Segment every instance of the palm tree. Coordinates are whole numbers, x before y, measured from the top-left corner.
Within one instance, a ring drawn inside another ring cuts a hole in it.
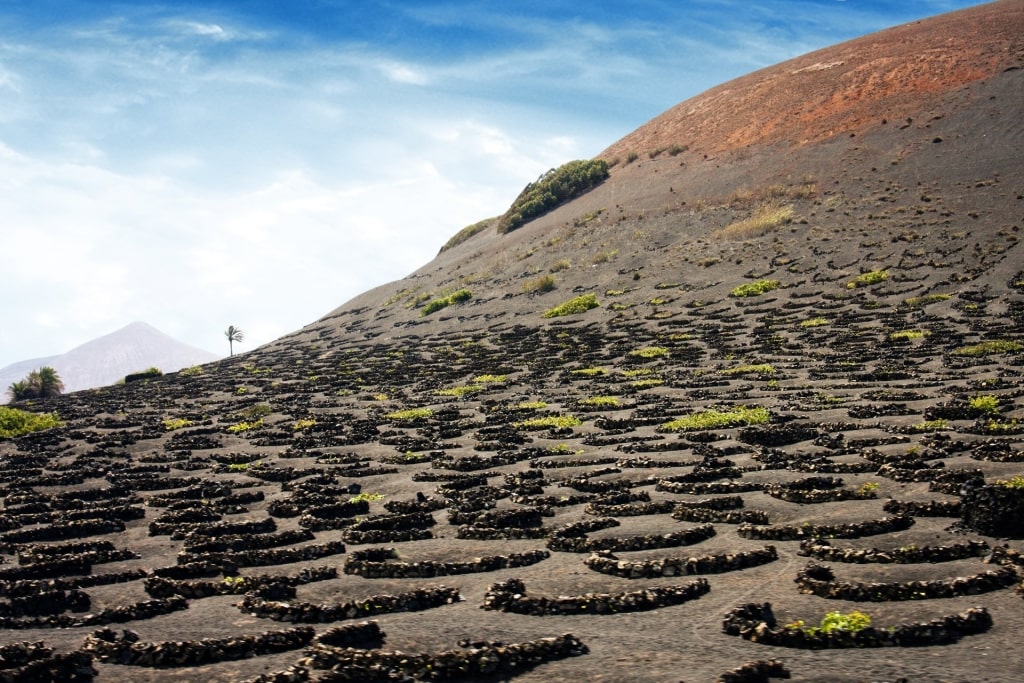
[[[56,370],[49,366],[44,366],[38,370],[38,383],[39,397],[46,398],[56,396],[61,394],[64,389],[64,385]]]
[[[230,355],[233,355],[233,342],[240,342],[244,340],[244,334],[242,330],[230,324],[228,328],[224,333],[229,342]]]
[[[35,398],[50,398],[61,394],[64,389],[64,385],[56,370],[49,366],[44,366],[36,370],[31,371],[25,378],[10,385],[8,393],[13,401],[17,401]]]

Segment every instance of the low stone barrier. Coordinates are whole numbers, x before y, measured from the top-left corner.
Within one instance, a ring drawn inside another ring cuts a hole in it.
[[[76,560],[89,564],[100,564],[140,558],[138,554],[126,549],[117,549],[108,541],[99,541],[52,546],[27,545],[17,551],[19,565],[31,565],[48,562],[67,562]]]
[[[194,524],[216,522],[222,520],[222,515],[206,507],[193,508],[195,507],[182,510],[165,512],[148,524],[148,531],[150,536],[169,535],[185,524]]]
[[[307,657],[300,661],[300,665],[328,671],[317,677],[318,683],[371,683],[407,680],[464,680],[471,681],[513,675],[552,660],[588,654],[588,647],[569,633],[561,636],[508,644],[487,642],[459,642],[462,649],[423,654],[332,647],[318,643],[307,649]]]
[[[30,564],[0,569],[0,581],[17,581],[34,579],[55,578],[70,575],[86,575],[91,573],[92,569],[91,563],[79,557],[72,557],[67,559],[61,558],[49,559]]]
[[[759,510],[728,510],[724,511],[710,508],[700,507],[677,506],[671,515],[676,520],[698,523],[754,524],[768,524],[770,520],[766,512]]]
[[[315,643],[335,647],[347,647],[365,649],[374,649],[379,648],[383,645],[385,634],[380,628],[376,621],[366,621],[358,623],[333,627],[326,630],[315,638]]]
[[[856,631],[809,632],[803,629],[790,627],[778,627],[770,603],[749,603],[728,611],[723,621],[723,632],[729,635],[738,636],[756,643],[785,647],[809,649],[882,647],[889,646],[923,646],[949,644],[958,641],[961,637],[985,632],[992,626],[992,617],[984,607],[969,609],[959,614],[945,616],[926,622],[902,624],[884,629],[869,627]]]
[[[761,660],[745,663],[737,668],[720,675],[715,683],[768,683],[771,678],[788,679],[792,676],[789,671],[781,661],[774,660]]]
[[[584,512],[591,515],[616,517],[629,516],[639,516],[671,513],[675,508],[675,503],[671,501],[659,501],[653,502],[628,503],[617,505],[609,505],[597,503],[590,503],[584,508]]]
[[[305,667],[295,665],[283,670],[261,674],[253,678],[246,679],[239,683],[307,683],[310,679],[309,670]]]
[[[964,526],[979,533],[990,536],[1012,538],[1024,538],[1024,489],[996,484],[990,485],[968,485],[963,489],[961,515]]]
[[[194,563],[210,563],[220,566],[246,567],[265,566],[312,560],[345,552],[344,542],[333,541],[320,544],[313,544],[296,548],[288,548],[256,550],[222,553],[200,553],[178,552],[177,562],[182,565]]]
[[[1004,567],[970,576],[946,580],[899,582],[872,582],[868,583],[836,581],[831,568],[811,563],[799,572],[795,580],[799,592],[829,599],[838,599],[854,601],[897,601],[944,598],[950,598],[987,592],[1008,587],[1018,581],[1017,574],[1012,568]]]
[[[347,543],[355,545],[364,544],[373,544],[403,542],[425,540],[433,538],[432,532],[426,529],[371,529],[363,531],[347,530],[342,534],[342,539]]]
[[[463,525],[458,527],[455,538],[467,540],[505,540],[538,539],[547,538],[552,530],[542,527],[536,528],[502,527],[480,527],[469,525]]]
[[[176,595],[189,599],[197,599],[220,595],[241,595],[251,591],[256,591],[269,586],[285,586],[292,587],[325,580],[329,580],[337,577],[337,568],[324,566],[305,568],[294,576],[229,576],[219,581],[201,581],[173,580],[160,577],[150,577],[145,580],[144,587],[147,593],[153,598],[166,598]]]
[[[526,595],[525,585],[519,578],[493,584],[486,592],[482,609],[516,613],[534,616],[582,614],[610,614],[653,610],[682,603],[699,598],[711,589],[705,578],[679,586],[648,588],[643,590],[611,594],[607,593],[588,593],[576,596],[532,597]]]
[[[824,539],[809,539],[801,541],[799,554],[829,561],[836,561],[846,563],[885,563],[908,564],[945,562],[986,555],[993,550],[985,541],[971,541],[943,546],[924,546],[920,548],[912,545],[890,550],[837,548]]]
[[[125,527],[124,523],[118,520],[109,520],[87,519],[28,529],[20,529],[0,534],[0,543],[9,544],[17,544],[44,541],[56,541],[74,538],[86,538],[97,534],[116,533],[124,531]]]
[[[513,494],[510,499],[514,503],[524,505],[553,508],[554,507],[566,507],[586,503],[597,500],[597,496],[593,494],[586,494],[563,496],[555,496],[529,495]]]
[[[353,552],[346,561],[343,570],[345,574],[359,575],[368,578],[431,578],[443,576],[494,571],[501,569],[532,565],[550,557],[550,553],[544,550],[483,557],[466,562],[442,562],[430,561],[408,562],[388,562],[398,558],[398,552],[393,548],[379,548]]]
[[[549,549],[561,552],[574,552],[578,553],[600,551],[625,552],[692,545],[703,541],[715,535],[715,528],[710,524],[705,524],[684,531],[661,535],[645,535],[625,537],[611,537],[594,539],[583,537],[551,537],[546,544]]]
[[[416,499],[407,501],[388,501],[384,503],[384,508],[389,512],[396,514],[407,514],[415,512],[429,512],[444,509],[446,505],[444,500],[427,496],[423,496]]]
[[[149,497],[146,501],[147,506],[154,507],[165,507],[176,501],[187,500],[198,500],[219,498],[229,495],[232,491],[231,486],[224,484],[203,484],[192,486],[176,491]]]
[[[159,599],[140,602],[130,605],[104,609],[92,614],[87,614],[80,617],[60,614],[41,617],[28,617],[22,618],[0,617],[0,628],[9,629],[68,628],[87,626],[101,626],[112,623],[120,623],[149,618],[186,609],[189,605],[184,598],[174,597],[166,599]]]
[[[496,510],[476,512],[468,512],[450,511],[448,517],[449,524],[456,525],[469,525],[483,527],[502,527],[533,528],[542,526],[543,522],[542,514],[539,509],[502,510]]]
[[[544,460],[534,459],[529,462],[529,468],[550,469],[606,465],[615,463],[620,459],[616,457],[601,457],[599,458],[561,459]]]
[[[243,535],[228,535],[216,537],[211,537],[203,535],[188,535],[183,540],[183,546],[186,551],[198,553],[209,552],[234,552],[246,550],[271,548],[314,540],[315,536],[311,531],[303,530],[289,530],[267,534]]]
[[[758,550],[691,557],[672,557],[648,560],[621,560],[611,553],[606,551],[594,553],[584,562],[589,569],[601,573],[630,579],[725,573],[765,564],[776,560],[778,556],[776,549],[771,545]]]
[[[960,517],[962,513],[962,502],[958,500],[952,501],[930,501],[924,502],[892,500],[887,500],[883,507],[883,511],[893,514],[920,517]]]
[[[92,667],[92,655],[78,650],[70,653],[53,655],[44,658],[36,659],[18,667],[0,670],[0,683],[74,683],[90,681],[97,675],[97,671]]]
[[[677,482],[660,479],[654,490],[672,493],[695,495],[730,494],[758,491],[763,490],[763,484],[751,482]]]
[[[60,590],[41,591],[31,596],[13,598],[7,603],[0,603],[0,616],[7,617],[16,617],[37,616],[59,614],[66,611],[77,612],[87,612],[91,603],[88,595],[80,590],[74,589],[70,591]]]
[[[245,635],[219,639],[214,639],[150,642],[139,642],[138,635],[130,631],[125,631],[119,636],[109,628],[98,630],[86,636],[81,649],[95,656],[99,661],[116,664],[159,668],[190,667],[224,661],[232,661],[302,648],[311,643],[316,631],[311,627],[296,627],[283,631],[265,632],[258,635]]]
[[[256,520],[233,522],[194,523],[178,524],[171,536],[171,540],[183,540],[190,534],[209,536],[271,533],[277,530],[276,522],[273,518],[269,517],[261,520]]]
[[[53,653],[53,649],[47,646],[41,641],[31,642],[24,641],[17,643],[12,643],[0,646],[0,669],[8,670],[36,660],[49,658]]]
[[[227,567],[223,564],[204,560],[204,561],[185,562],[181,564],[166,567],[154,568],[152,572],[154,576],[175,580],[185,580],[233,574],[237,567]],[[233,571],[224,571],[228,569]]]
[[[463,600],[457,588],[440,587],[419,589],[403,593],[375,595],[362,600],[336,604],[317,604],[302,602],[288,602],[270,601],[248,593],[238,605],[241,611],[256,617],[296,623],[324,623],[349,619],[364,618],[372,615],[399,612],[415,612],[454,603]]]
[[[741,537],[758,540],[799,540],[818,537],[851,538],[889,533],[910,528],[914,523],[914,518],[905,516],[894,516],[873,520],[845,524],[823,525],[815,525],[808,523],[801,525],[762,525],[742,524],[737,527],[737,532]]]
[[[0,596],[15,597],[31,596],[49,590],[71,590],[95,586],[129,582],[143,578],[147,576],[147,571],[140,569],[97,575],[91,575],[67,579],[61,578],[33,580],[0,581]]]

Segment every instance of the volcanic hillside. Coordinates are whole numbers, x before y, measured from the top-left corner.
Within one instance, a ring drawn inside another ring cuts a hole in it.
[[[0,442],[0,594],[0,680],[118,681],[377,681],[416,680],[760,681],[787,672],[797,681],[1020,681],[1024,663],[1016,653],[1023,621],[1024,530],[1024,246],[1024,2],[998,2],[888,30],[759,71],[680,104],[606,150],[609,177],[591,190],[508,232],[498,217],[465,229],[419,272],[355,298],[320,320],[261,349],[161,378],[73,394],[28,407],[58,413],[64,426]]]

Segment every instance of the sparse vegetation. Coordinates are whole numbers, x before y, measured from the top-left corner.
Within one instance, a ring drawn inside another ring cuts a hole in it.
[[[948,420],[941,418],[934,420],[926,421],[914,424],[909,427],[909,431],[916,433],[923,433],[939,431],[943,431],[948,429]]]
[[[663,424],[661,428],[665,431],[695,431],[699,430],[761,424],[766,423],[770,417],[769,412],[763,407],[749,407],[737,406],[727,410],[710,409],[682,417]]]
[[[264,426],[263,418],[259,419],[251,422],[243,421],[228,427],[227,431],[231,433],[239,433],[258,429]]]
[[[730,291],[730,296],[740,298],[759,296],[780,287],[781,283],[777,280],[762,280],[751,283],[744,284],[736,287]]]
[[[977,395],[968,400],[969,406],[974,409],[989,413],[998,412],[999,408],[999,397],[992,395]]]
[[[598,367],[591,367],[587,368],[577,369],[571,371],[571,374],[590,377],[608,374],[605,369]]]
[[[628,357],[649,360],[665,357],[669,357],[670,353],[666,347],[652,346],[632,350],[628,353]]]
[[[929,304],[947,300],[951,298],[951,295],[947,294],[931,294],[916,297],[912,297],[904,300],[904,304],[913,308],[923,307]]]
[[[62,423],[56,412],[44,413],[36,413],[6,406],[0,406],[0,438],[12,438],[34,432],[61,426]]]
[[[571,415],[556,415],[533,418],[513,423],[515,427],[528,430],[536,430],[548,428],[566,428],[580,425],[583,422],[578,418]]]
[[[423,308],[421,312],[421,316],[425,316],[452,305],[464,302],[472,298],[472,292],[468,289],[463,288],[449,294],[430,300]]]
[[[749,364],[720,370],[718,374],[727,375],[740,375],[751,374],[770,375],[776,372],[775,368],[769,364]]]
[[[579,402],[580,405],[592,407],[616,407],[620,405],[620,402],[618,398],[614,396],[596,396],[588,398],[582,399]]]
[[[1010,340],[994,340],[983,342],[978,344],[960,347],[952,351],[952,354],[958,356],[975,357],[1020,351],[1024,347],[1021,343]]]
[[[569,259],[563,258],[553,263],[550,267],[550,272],[553,273],[561,272],[569,269],[572,267]]]
[[[800,327],[807,328],[822,326],[830,324],[830,320],[824,317],[816,317],[799,322]]]
[[[893,332],[889,334],[889,339],[893,341],[907,341],[922,338],[931,334],[928,331],[912,329],[913,330],[901,330]]]
[[[543,401],[528,401],[526,402],[522,402],[515,405],[514,408],[518,410],[540,410],[545,408],[549,405]]]
[[[303,418],[295,422],[292,426],[294,431],[301,431],[307,429],[316,425],[317,421],[311,418]]]
[[[546,274],[532,280],[529,280],[523,284],[523,291],[529,294],[538,293],[544,293],[552,291],[556,289],[557,283],[556,279],[552,275]]]
[[[498,232],[503,234],[514,230],[532,220],[553,210],[567,201],[583,194],[605,180],[609,174],[609,165],[605,160],[574,160],[541,175],[535,182],[528,184],[516,199],[506,213],[499,218],[497,226]]]
[[[1024,476],[1020,475],[1017,475],[1009,479],[1003,480],[997,480],[995,484],[1009,488],[1024,489]]]
[[[465,227],[458,232],[447,241],[441,248],[439,252],[440,254],[465,242],[491,225],[496,223],[497,218],[488,218]]]
[[[754,210],[751,216],[745,219],[734,222],[714,233],[713,237],[721,239],[748,239],[768,233],[782,225],[791,222],[794,212],[793,205],[783,204],[776,200],[771,200]]]
[[[386,495],[379,493],[362,492],[350,498],[349,502],[355,503],[362,502],[368,502],[366,503],[382,500]]]
[[[419,421],[425,419],[433,414],[433,410],[429,408],[416,408],[397,411],[386,414],[384,418],[394,421]]]
[[[581,314],[593,308],[600,306],[599,302],[594,294],[587,294],[576,297],[546,311],[541,316],[545,318],[550,318],[570,315]]]
[[[168,418],[163,421],[163,424],[166,431],[172,431],[193,425],[193,421],[185,418]]]
[[[616,249],[595,254],[591,261],[592,264],[596,265],[609,262],[617,256],[619,250]]]
[[[202,375],[204,371],[202,367],[198,365],[194,365],[187,368],[182,369],[179,373],[180,376],[188,377],[193,376],[197,376]]]
[[[798,620],[785,625],[786,629],[803,631],[809,635],[816,635],[820,633],[830,633],[838,631],[853,633],[866,629],[871,625],[871,619],[869,615],[856,610],[846,614],[836,611],[827,613],[821,620],[820,626],[806,626],[804,620]]]
[[[846,283],[846,289],[855,289],[870,286],[879,283],[888,279],[890,273],[885,269],[882,269],[865,272]]]

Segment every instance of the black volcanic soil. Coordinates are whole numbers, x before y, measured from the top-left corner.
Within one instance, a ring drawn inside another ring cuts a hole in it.
[[[31,407],[60,413],[64,427],[0,443],[0,589],[43,597],[22,575],[33,571],[79,585],[89,604],[32,622],[23,601],[0,596],[4,644],[41,641],[58,653],[78,651],[89,641],[105,611],[154,599],[159,576],[188,560],[207,560],[209,571],[182,581],[226,586],[223,576],[280,577],[275,600],[312,609],[444,585],[458,590],[461,600],[426,609],[375,614],[385,637],[373,651],[420,653],[460,650],[459,640],[517,643],[572,633],[588,651],[526,668],[514,680],[710,681],[748,661],[780,659],[796,681],[1019,681],[1024,675],[1016,650],[1024,619],[1019,558],[1014,553],[1024,542],[969,531],[957,506],[976,486],[1023,475],[1024,254],[1019,240],[1024,206],[1024,80],[1019,63],[1021,34],[992,29],[1010,40],[997,69],[984,40],[955,31],[957,59],[990,70],[905,102],[915,115],[803,144],[771,138],[750,147],[643,154],[589,194],[504,237],[486,230],[399,282],[377,288],[272,345],[186,373],[62,397]],[[722,632],[725,613],[747,603],[770,602],[779,623],[818,623],[827,612],[861,610],[883,629],[985,608],[992,626],[929,646],[809,650],[758,643]],[[258,595],[229,594],[159,603],[183,609],[111,623],[165,654],[175,641],[252,636],[302,625],[268,619],[237,605]],[[748,553],[774,546],[774,560],[721,574],[627,578],[594,571],[589,552],[567,552],[573,537],[611,545],[696,529],[692,544],[613,552],[623,562]],[[548,597],[564,607],[576,596],[682,586],[706,578],[708,592],[688,601],[648,610],[538,616],[483,609],[492,585],[519,578],[528,597]],[[234,661],[180,665],[161,654],[162,667],[93,661],[98,681],[244,681],[299,665],[325,648],[315,644]],[[476,558],[548,550],[551,556],[524,566],[425,578],[369,578],[344,572],[364,550],[395,548],[398,562],[470,563]],[[799,539],[757,539],[741,520],[788,526],[840,549],[892,552],[984,542],[988,548],[953,559],[924,555],[906,563],[856,563],[806,556]],[[1000,2],[889,34],[937,45],[964,19],[1021,24],[1021,3]],[[769,422],[672,432],[662,425],[703,410],[766,409]],[[836,585],[874,583],[863,602],[802,592],[795,580],[811,562],[831,568]],[[580,315],[544,319],[543,311],[587,293],[601,305]],[[254,560],[213,554],[238,531],[242,543],[267,546]],[[471,300],[423,316],[423,304],[457,288],[471,289]],[[821,525],[857,525],[900,513],[904,516],[855,539]],[[59,565],[26,556],[37,546],[56,546],[87,566]],[[363,618],[357,610],[310,624],[319,636]],[[733,297],[734,287],[768,279],[779,286],[758,296]],[[85,541],[106,542],[133,555],[82,555]],[[121,519],[124,530],[76,533],[76,524]],[[846,45],[810,61],[851,63],[859,52]],[[528,419],[576,417],[580,424],[531,430]],[[740,223],[769,209],[788,216],[773,226]],[[299,583],[308,568],[337,569],[335,578]],[[294,670],[291,680],[331,680],[327,670]],[[365,511],[341,506],[358,492],[373,494]],[[556,280],[549,293],[525,291],[544,274]],[[93,585],[105,575],[135,570],[123,583]],[[572,536],[566,525],[614,519]],[[0,648],[0,677],[17,664]],[[402,524],[400,536],[366,528]],[[858,278],[874,271],[886,276],[860,287]],[[296,548],[321,556],[294,562]],[[460,680],[504,680],[472,672]]]

